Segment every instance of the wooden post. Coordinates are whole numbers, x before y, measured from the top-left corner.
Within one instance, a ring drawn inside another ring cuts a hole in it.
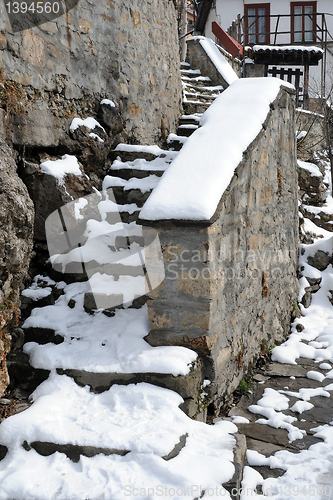
[[[309,105],[309,65],[305,65],[304,68],[304,80],[303,99],[303,107],[304,109],[308,109]]]

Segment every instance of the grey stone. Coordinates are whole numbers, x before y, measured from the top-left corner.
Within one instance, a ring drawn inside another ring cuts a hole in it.
[[[265,442],[261,440],[254,439],[249,437],[246,438],[247,446],[248,450],[253,450],[266,456],[274,455],[277,451],[284,450],[286,446],[283,446],[275,444],[269,442]]]
[[[285,429],[276,429],[264,424],[248,423],[250,424],[236,424],[238,428],[238,431],[246,436],[256,440],[274,444],[285,447],[289,443],[288,434]]]
[[[325,270],[330,263],[331,261],[331,257],[328,253],[318,249],[314,256],[309,256],[307,259],[308,264],[316,268],[321,271]]]
[[[8,448],[7,447],[0,444],[0,461],[4,459],[8,451]]]
[[[265,370],[265,372],[268,376],[279,377],[289,377],[293,376],[298,377],[306,377],[307,369],[302,366],[298,365],[292,365],[277,363],[274,362],[269,364]]]
[[[12,403],[11,400],[4,398],[0,398],[0,405],[10,405]]]
[[[107,456],[111,455],[126,456],[131,450],[112,449],[104,447],[84,446],[69,444],[58,444],[47,442],[40,442],[36,441],[29,444],[28,442],[23,443],[23,447],[27,450],[32,448],[38,453],[43,456],[49,456],[57,452],[65,454],[68,458],[74,462],[79,462],[81,455],[88,457],[93,457],[99,454],[103,454]]]
[[[170,453],[162,457],[165,461],[172,460],[170,459],[174,458],[179,455],[180,451],[184,448],[186,444],[186,440],[188,436],[188,434],[185,434],[180,437],[179,441],[171,451]]]
[[[55,330],[48,328],[31,327],[24,329],[25,342],[36,342],[40,344],[45,344],[50,343],[59,344],[63,342],[64,338],[60,335],[55,333]]]

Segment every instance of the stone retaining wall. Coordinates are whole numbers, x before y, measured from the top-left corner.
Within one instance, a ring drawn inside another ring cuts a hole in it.
[[[295,145],[294,100],[293,90],[282,88],[273,104],[260,133],[244,153],[243,158],[221,200],[214,218],[208,222],[161,221],[151,224],[158,229],[163,251],[166,273],[164,284],[155,292],[149,303],[151,330],[146,340],[152,345],[182,345],[197,350],[204,363],[204,377],[213,383],[204,390],[210,393],[206,403],[214,403],[216,411],[222,403],[222,398],[235,390],[249,367],[259,356],[271,346],[282,340],[289,330],[291,316],[297,300],[298,286],[296,275],[298,248],[297,171]]]
[[[134,0],[129,5],[119,0],[103,0],[96,2],[80,0],[74,8],[54,20],[35,27],[13,33],[4,11],[0,20],[0,65],[7,80],[15,82],[14,88],[0,87],[0,106],[5,109],[0,121],[5,121],[5,132],[8,139],[16,145],[52,147],[62,143],[70,121],[75,116],[85,117],[97,113],[101,99],[107,97],[117,104],[116,110],[123,121],[112,129],[116,142],[128,140],[149,143],[164,139],[169,131],[174,131],[179,117],[181,91],[176,11],[175,4],[172,0]]]

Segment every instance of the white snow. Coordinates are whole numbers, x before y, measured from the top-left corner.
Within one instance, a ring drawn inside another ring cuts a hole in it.
[[[111,166],[111,170],[129,169],[130,170],[134,169],[138,170],[149,171],[165,171],[176,156],[177,156],[178,152],[172,151],[166,151],[163,155],[159,156],[151,161],[146,161],[148,160],[138,158],[133,161],[124,162],[123,163],[119,157],[113,162]]]
[[[246,418],[241,416],[234,416],[232,417],[232,421],[234,424],[241,423],[248,423],[250,422],[249,419]]]
[[[221,94],[204,114],[201,120],[201,127],[190,136],[180,152],[163,176],[160,182],[145,204],[140,214],[140,218],[148,220],[171,219],[196,220],[208,220],[212,217],[225,190],[228,186],[234,174],[235,169],[242,159],[243,153],[259,133],[270,109],[270,103],[274,101],[280,89],[286,82],[273,78],[251,78],[237,80]]]
[[[139,189],[143,193],[147,192],[153,189],[160,182],[160,178],[154,174],[153,174],[143,178],[137,178],[133,177],[129,180],[125,180],[118,177],[114,177],[109,175],[104,178],[103,183],[103,191],[111,187],[115,187],[117,186],[124,187],[124,190]]]
[[[40,170],[44,173],[52,176],[58,179],[61,184],[66,174],[73,174],[77,176],[83,176],[77,159],[75,156],[65,154],[61,159],[55,160],[48,160],[40,164]]]
[[[301,132],[297,133],[296,138],[298,140],[304,139],[307,136],[308,132],[303,130],[304,131],[299,131]]]
[[[306,401],[300,400],[299,400],[289,409],[292,411],[301,414],[301,413],[310,409],[314,407],[314,405],[313,404]]]
[[[0,428],[0,442],[12,448],[0,465],[0,500],[14,498],[28,500],[57,500],[109,499],[136,498],[135,491],[140,492],[140,498],[151,498],[152,491],[161,492],[173,499],[200,497],[202,490],[217,488],[224,498],[230,499],[229,494],[221,485],[230,479],[234,471],[233,454],[234,439],[229,433],[238,430],[231,424],[210,426],[190,419],[178,407],[183,398],[172,391],[142,383],[137,385],[115,386],[100,395],[92,394],[88,389],[79,387],[68,377],[53,374],[48,380],[38,387],[33,396],[34,403],[29,409],[6,420]],[[28,443],[40,440],[46,442],[52,441],[61,444],[83,444],[130,451],[126,456],[111,455],[107,457],[101,454],[91,458],[82,456],[77,464],[70,461],[64,454],[56,453],[48,457],[42,457],[33,450],[26,452],[19,446],[24,440]],[[177,456],[167,461],[162,458],[170,453],[182,435],[187,435],[185,445]]]
[[[64,337],[64,342],[57,345],[51,343],[42,345],[32,342],[25,344],[24,350],[30,357],[31,364],[36,368],[52,369],[61,368],[65,369],[72,368],[98,373],[141,373],[145,372],[164,373],[170,373],[176,376],[187,374],[197,357],[195,352],[184,347],[170,346],[152,347],[143,339],[150,331],[147,308],[135,309],[117,310],[115,316],[110,319],[101,312],[88,316],[83,309],[83,297],[85,291],[90,291],[89,283],[76,283],[66,287],[65,294],[58,299],[55,305],[34,309],[32,314],[23,325],[24,328],[35,327],[55,329],[55,333]],[[67,306],[70,299],[75,299],[76,306],[72,309]]]
[[[279,51],[285,51],[287,52],[297,50],[297,51],[308,52],[324,53],[323,49],[320,48],[315,46],[311,46],[291,45],[282,46],[274,45],[254,45],[252,48],[253,52],[264,51],[270,51],[274,52]]]
[[[150,153],[154,155],[159,156],[164,153],[166,152],[158,146],[156,145],[132,145],[121,143],[120,142],[115,149],[115,151],[121,151],[135,153]]]
[[[325,375],[322,374],[322,373],[312,370],[310,371],[308,371],[306,377],[307,375],[307,378],[321,382],[321,381],[325,379]]]
[[[98,136],[98,135],[94,133],[90,133],[89,136],[98,140],[98,142],[103,143],[104,143],[104,140]]]
[[[101,126],[97,120],[92,117],[89,117],[83,120],[83,119],[77,117],[73,119],[70,126],[70,130],[75,131],[78,127],[83,126],[84,126],[90,129],[90,130],[94,130],[96,127],[101,128],[105,133],[105,129]]]
[[[303,161],[298,160],[297,162],[299,167],[309,171],[310,172],[312,176],[321,177],[322,177],[322,175],[319,169],[315,164]]]
[[[116,107],[116,104],[111,100],[107,99],[103,99],[100,104],[103,105],[103,104],[105,105],[109,105],[111,107]]]

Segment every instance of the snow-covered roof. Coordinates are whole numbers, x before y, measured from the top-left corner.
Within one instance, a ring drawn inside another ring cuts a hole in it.
[[[275,52],[284,51],[296,51],[294,50],[305,52],[320,53],[324,53],[323,49],[320,48],[315,46],[311,46],[291,45],[280,46],[274,45],[255,45],[251,48],[253,52],[264,51],[271,51]]]
[[[160,182],[149,197],[140,214],[140,219],[151,220],[210,220],[214,214],[224,192],[228,186],[234,174],[236,168],[242,159],[243,153],[259,133],[270,109],[270,105],[276,98],[281,86],[295,88],[291,84],[275,78],[251,78],[237,80],[221,94],[204,114],[201,120],[202,127],[195,131],[186,142],[179,154],[162,177]]]

